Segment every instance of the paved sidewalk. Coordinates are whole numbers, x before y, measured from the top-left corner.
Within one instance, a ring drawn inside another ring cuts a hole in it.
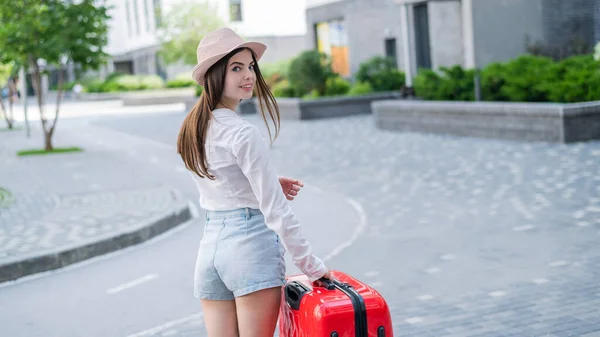
[[[9,190],[14,200],[0,207],[0,282],[16,279],[27,275],[57,268],[145,241],[191,218],[187,202],[178,191],[144,173],[143,165],[132,171],[132,164],[126,160],[126,156],[115,151],[107,151],[95,146],[93,142],[84,143],[76,137],[69,138],[75,130],[59,129],[55,136],[57,146],[81,146],[85,152],[21,157],[15,155],[18,150],[42,146],[42,132],[37,124],[32,131],[32,139],[26,139],[24,131],[0,132],[0,186]]]

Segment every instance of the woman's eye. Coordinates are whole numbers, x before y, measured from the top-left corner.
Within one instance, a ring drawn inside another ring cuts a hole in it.
[[[254,65],[250,65],[249,69],[253,71],[254,71]]]
[[[238,72],[237,71],[241,70],[240,69],[240,67],[236,66],[231,70]]]

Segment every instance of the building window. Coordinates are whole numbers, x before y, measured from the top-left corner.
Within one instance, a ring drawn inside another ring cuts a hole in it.
[[[234,22],[238,21],[242,21],[241,2],[241,0],[229,0],[230,6],[230,21]]]
[[[429,33],[428,7],[426,3],[414,6],[414,21],[415,33],[416,53],[417,69],[421,68],[430,69],[432,68],[430,44]]]
[[[396,39],[394,38],[387,38],[389,39],[385,39],[385,56],[392,59],[394,63],[394,66],[398,67],[397,66],[396,45]]]

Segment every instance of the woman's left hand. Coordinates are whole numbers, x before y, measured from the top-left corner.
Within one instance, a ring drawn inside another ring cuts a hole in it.
[[[281,185],[283,191],[285,195],[288,200],[294,200],[294,198],[298,193],[303,185],[303,183],[298,180],[285,177],[279,177],[279,181]]]

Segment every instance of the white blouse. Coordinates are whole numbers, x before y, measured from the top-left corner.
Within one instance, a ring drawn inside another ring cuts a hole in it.
[[[265,218],[266,225],[278,234],[285,248],[290,254],[295,265],[312,281],[322,277],[326,271],[326,267],[322,261],[312,254],[311,244],[302,236],[301,226],[291,209],[289,202],[286,198],[274,169],[271,164],[269,143],[265,140],[257,127],[230,109],[215,109],[213,113],[214,119],[210,120],[205,146],[209,173],[215,176],[215,180],[199,177],[191,171],[192,177],[200,193],[200,206],[207,210],[230,210],[247,207],[261,210]]]

